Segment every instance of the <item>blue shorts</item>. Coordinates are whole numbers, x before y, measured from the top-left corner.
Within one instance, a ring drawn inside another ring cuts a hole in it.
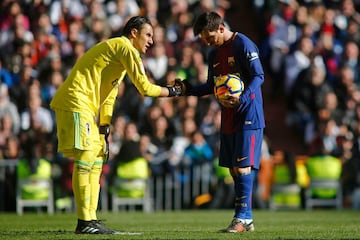
[[[233,134],[221,134],[220,139],[220,143],[219,164],[220,166],[229,168],[234,167],[246,167],[250,166],[255,169],[259,169],[260,164],[261,152],[263,136],[263,129],[256,129],[254,130],[245,130],[237,132]]]

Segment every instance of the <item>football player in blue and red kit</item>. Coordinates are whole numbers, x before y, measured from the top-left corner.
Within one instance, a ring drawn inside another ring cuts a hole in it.
[[[262,93],[261,87],[264,81],[264,71],[259,56],[259,52],[256,44],[243,34],[232,31],[225,26],[224,21],[221,16],[214,12],[206,12],[197,17],[193,27],[194,35],[199,36],[207,45],[215,47],[209,52],[208,61],[209,66],[208,73],[207,82],[201,85],[193,86],[185,80],[182,82],[186,95],[202,96],[212,94],[216,78],[222,75],[233,74],[239,75],[244,82],[245,88],[240,97],[235,97],[230,95],[224,99],[219,99],[221,106],[221,127],[220,142],[219,165],[228,168],[234,180],[235,196],[235,213],[231,224],[222,232],[237,232],[254,231],[251,201],[252,201],[253,175],[255,176],[260,164],[260,155],[263,136],[263,130],[265,127]]]

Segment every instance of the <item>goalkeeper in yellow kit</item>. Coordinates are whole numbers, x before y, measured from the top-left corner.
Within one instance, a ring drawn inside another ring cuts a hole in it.
[[[149,19],[145,17],[137,16],[128,20],[124,27],[122,36],[113,38],[99,43],[90,49],[77,61],[69,75],[56,93],[50,105],[56,115],[58,142],[58,151],[64,154],[64,156],[74,160],[72,183],[78,221],[75,233],[82,234],[121,234],[121,232],[108,228],[98,219],[96,214],[100,189],[99,182],[103,163],[108,159],[108,144],[107,139],[115,101],[118,91],[118,87],[126,73],[141,94],[145,96],[162,97],[180,96],[182,92],[181,88],[173,86],[163,87],[149,83],[139,54],[144,54],[153,43],[153,28]]]

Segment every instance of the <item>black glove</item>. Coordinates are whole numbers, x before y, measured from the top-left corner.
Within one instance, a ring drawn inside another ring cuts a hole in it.
[[[178,96],[182,96],[182,88],[178,86],[174,86],[176,85],[172,86],[167,86],[167,87],[169,91],[169,95],[167,96],[171,97]]]
[[[182,80],[178,78],[176,78],[175,81],[174,86],[176,87],[180,87],[182,91],[181,96],[190,95],[192,89],[192,85],[185,79],[186,80]]]
[[[191,95],[192,89],[193,87],[189,81],[185,79],[186,80],[181,81],[181,80],[178,81],[182,82],[178,84],[182,84],[182,94],[187,96]],[[177,84],[177,80],[175,80],[175,84]]]
[[[109,158],[109,145],[108,138],[110,134],[110,126],[108,125],[103,125],[99,127],[99,132],[103,137],[104,141],[103,146],[103,152],[105,161],[107,161]]]

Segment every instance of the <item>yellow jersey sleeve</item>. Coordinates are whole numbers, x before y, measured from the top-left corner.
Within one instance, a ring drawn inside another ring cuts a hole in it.
[[[156,97],[160,95],[161,87],[150,83],[145,73],[139,53],[132,45],[129,39],[124,37],[113,38],[99,43],[91,48],[77,61],[64,83],[60,86],[52,100],[50,105],[52,109],[59,109],[76,112],[92,111],[93,115],[97,117],[100,113],[100,124],[108,124],[111,120],[114,105],[118,90],[118,87],[127,73],[135,86],[142,95]]]
[[[128,40],[128,46],[114,45],[114,48],[118,47],[122,49],[118,49],[114,50],[118,53],[121,54],[120,59],[121,63],[126,70],[127,75],[128,75],[132,82],[140,93],[141,95],[145,96],[149,96],[156,97],[160,95],[161,87],[157,85],[152,84],[148,79],[146,75],[145,70],[139,53],[131,44]]]

